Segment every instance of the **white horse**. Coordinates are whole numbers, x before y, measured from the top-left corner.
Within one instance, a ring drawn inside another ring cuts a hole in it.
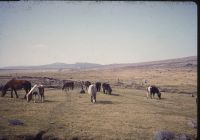
[[[26,94],[27,100],[28,103],[32,98],[32,95],[34,95],[34,104],[36,101],[36,96],[38,96],[38,99],[42,102],[44,102],[44,86],[43,85],[39,85],[35,84],[31,89],[27,95]]]
[[[95,103],[96,101],[96,96],[97,90],[95,86],[96,85],[90,85],[88,89],[88,93],[91,97],[91,102]]]

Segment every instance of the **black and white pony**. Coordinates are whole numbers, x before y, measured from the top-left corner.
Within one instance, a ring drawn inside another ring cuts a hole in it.
[[[36,101],[36,96],[38,96],[38,99],[42,102],[44,102],[44,86],[43,85],[39,85],[35,84],[31,89],[27,95],[26,94],[27,100],[28,103],[32,98],[33,94],[34,96],[34,104]]]
[[[161,99],[161,94],[159,90],[156,86],[149,86],[147,89],[147,99],[150,95],[151,100],[152,98],[152,94],[154,99],[154,95],[157,94],[158,98]]]
[[[97,90],[95,85],[90,85],[88,89],[88,93],[91,97],[91,102],[94,103],[96,102],[96,96]]]

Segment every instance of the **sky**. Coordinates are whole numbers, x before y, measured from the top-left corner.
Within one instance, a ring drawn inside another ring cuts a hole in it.
[[[78,1],[73,2],[59,1],[19,1],[17,2],[0,2],[0,67],[11,66],[43,65],[58,62],[66,63],[70,64],[78,62],[83,62],[103,64],[122,63],[131,63],[162,60],[167,59],[191,56],[197,56],[197,5],[192,2],[141,2],[109,1],[105,2],[85,1],[84,2]]]

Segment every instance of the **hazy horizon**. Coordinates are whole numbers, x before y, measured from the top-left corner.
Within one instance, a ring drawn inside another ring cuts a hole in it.
[[[17,67],[30,67],[34,66],[32,67],[37,66],[42,66],[56,64],[67,64],[71,65],[80,63],[82,64],[87,63],[92,64],[96,64],[104,66],[109,65],[111,65],[120,64],[118,65],[123,64],[121,65],[126,64],[137,64],[144,63],[153,62],[160,61],[171,60],[184,58],[193,57],[198,57],[196,56],[187,56],[185,57],[174,58],[164,59],[158,60],[146,61],[134,62],[130,63],[132,62],[128,63],[116,63],[102,64],[96,63],[82,62],[69,63],[61,62],[54,62],[45,64],[37,65],[38,64],[34,65],[16,65],[6,66],[0,67],[1,68]]]
[[[133,63],[155,61],[178,58],[193,56],[197,56],[197,7],[195,3],[191,2],[117,2],[111,1],[99,2],[85,1],[81,2],[65,1],[40,1],[36,2],[32,1],[23,1],[18,2],[0,2],[0,67],[15,66],[25,66],[44,65],[58,62],[70,64],[79,63],[111,64],[118,63]]]

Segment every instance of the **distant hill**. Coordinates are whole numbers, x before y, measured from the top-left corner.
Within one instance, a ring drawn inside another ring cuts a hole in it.
[[[178,68],[182,67],[187,68],[187,67],[196,68],[197,66],[197,56],[192,56],[188,57],[180,58],[164,60],[147,62],[135,63],[129,63],[115,64],[103,65],[92,63],[77,63],[73,64],[59,63],[54,63],[45,65],[31,66],[13,66],[0,68],[1,69],[6,69],[25,70],[29,70],[52,69],[101,69],[118,68],[122,67],[131,68],[137,67],[154,68]]]
[[[141,63],[137,63],[131,64],[128,66],[126,67],[143,67],[148,68],[146,67],[151,68],[184,68],[188,67],[193,68],[197,68],[197,56],[192,56],[188,57],[180,58],[173,59],[163,60],[157,61],[145,62]]]
[[[197,66],[197,56],[189,56],[191,57],[187,57],[171,59],[155,61],[146,62],[134,63],[115,64],[105,65],[104,64],[101,68],[107,69],[112,68],[181,68],[181,67],[185,68],[189,67],[192,68],[196,68]]]
[[[16,69],[14,70],[20,69],[24,70],[28,69],[26,70],[32,69],[30,70],[43,69],[85,69],[96,68],[101,66],[103,65],[91,63],[77,63],[73,64],[59,63],[53,63],[51,64],[44,65],[32,66],[14,66],[4,67],[0,69]]]

